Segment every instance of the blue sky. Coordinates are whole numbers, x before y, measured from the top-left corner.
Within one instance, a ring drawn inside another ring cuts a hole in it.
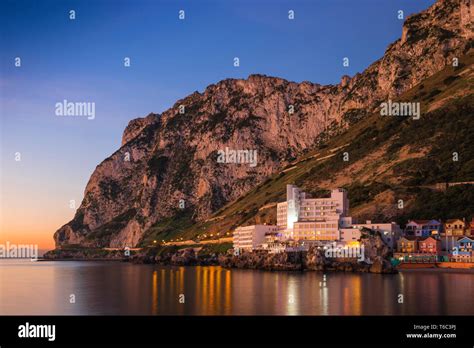
[[[159,113],[173,105],[176,100],[225,78],[245,78],[250,74],[257,73],[281,77],[298,82],[306,80],[323,84],[338,83],[343,74],[354,75],[382,56],[388,44],[400,37],[403,22],[397,18],[397,10],[403,10],[406,16],[429,7],[434,0],[307,0],[260,0],[182,1],[142,0],[20,1],[1,0],[0,5],[0,75],[2,220],[7,221],[6,215],[15,217],[16,221],[50,216],[50,234],[75,213],[68,206],[70,198],[81,201],[84,188],[95,166],[119,147],[123,130],[129,120],[154,112]],[[63,100],[96,102],[96,119],[56,117],[54,104]],[[131,68],[123,67],[123,57],[131,57]],[[342,57],[350,57],[350,68],[342,67]],[[23,221],[16,230],[35,229]],[[14,67],[14,57],[22,57],[22,67]],[[22,162],[14,161],[14,152],[22,152]],[[240,57],[240,68],[233,67],[233,57]],[[295,20],[288,20],[288,10],[295,10]],[[69,20],[70,9],[76,10],[76,20]],[[178,20],[178,12],[185,9],[185,20]],[[10,222],[1,225],[3,231],[13,228]]]

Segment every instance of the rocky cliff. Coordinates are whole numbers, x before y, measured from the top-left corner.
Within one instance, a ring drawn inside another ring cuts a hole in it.
[[[124,131],[121,148],[97,166],[86,187],[84,198],[72,221],[61,227],[54,235],[57,247],[67,244],[101,247],[120,247],[137,245],[149,229],[157,222],[185,211],[192,221],[201,221],[226,204],[237,199],[299,156],[315,146],[327,131],[347,128],[378,107],[382,101],[399,95],[466,53],[472,44],[472,13],[467,0],[440,0],[426,11],[408,18],[404,24],[401,39],[389,45],[383,57],[352,78],[344,76],[340,84],[324,86],[308,82],[296,83],[273,77],[252,74],[247,80],[228,79],[207,87],[203,93],[196,92],[178,102],[167,111],[131,121]],[[218,162],[218,150],[257,150],[257,165]]]

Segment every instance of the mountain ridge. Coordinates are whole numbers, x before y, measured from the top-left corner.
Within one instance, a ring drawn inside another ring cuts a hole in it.
[[[84,198],[73,220],[57,230],[54,237],[57,246],[72,244],[119,247],[138,245],[156,222],[184,213],[180,205],[184,201],[186,214],[190,214],[192,221],[204,221],[219,209],[250,191],[257,185],[316,146],[324,138],[343,131],[376,110],[382,100],[398,96],[468,52],[472,45],[472,23],[464,19],[472,14],[467,1],[441,0],[422,13],[408,17],[404,24],[401,38],[388,46],[384,56],[353,77],[344,76],[339,84],[325,86],[309,82],[298,83],[259,74],[250,75],[248,79],[227,79],[208,86],[202,93],[196,92],[176,102],[173,107],[160,114],[150,114],[146,117],[130,121],[124,131],[121,148],[98,165],[86,187]],[[259,164],[256,169],[237,165],[223,166],[215,162],[216,152],[226,147],[238,149],[257,149],[259,154]],[[294,113],[289,113],[290,105],[295,109]]]

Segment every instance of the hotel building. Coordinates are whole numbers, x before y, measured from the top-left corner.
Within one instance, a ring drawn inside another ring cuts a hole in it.
[[[306,193],[302,191],[294,185],[287,185],[287,201],[277,204],[277,223],[278,231],[286,240],[290,239],[296,241],[304,240],[311,241],[336,241],[340,239],[339,228],[351,227],[352,219],[348,216],[349,204],[346,190],[340,188],[332,190],[330,198],[313,198],[307,197]]]
[[[236,228],[233,235],[233,245],[234,249],[253,250],[257,248],[266,241],[266,235],[274,233],[277,231],[277,227],[273,225],[252,225],[248,226],[244,226]]]
[[[396,242],[401,233],[399,225],[395,223],[373,223],[367,220],[365,224],[353,224],[352,217],[348,216],[349,206],[347,191],[341,188],[331,190],[330,198],[311,198],[304,192],[294,185],[287,185],[286,192],[286,201],[277,204],[277,225],[255,225],[239,227],[234,232],[233,240],[235,249],[245,249],[249,250],[264,249],[273,252],[280,252],[288,246],[287,242],[308,245],[314,242],[329,242],[338,241],[348,244],[358,243],[361,237],[361,228],[367,228],[379,232],[383,240],[392,250],[396,248]]]

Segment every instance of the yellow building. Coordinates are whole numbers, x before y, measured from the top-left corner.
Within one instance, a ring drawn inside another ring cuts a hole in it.
[[[444,226],[444,231],[443,235],[448,236],[461,236],[465,235],[466,229],[466,224],[463,220],[459,219],[449,219],[445,221]]]

